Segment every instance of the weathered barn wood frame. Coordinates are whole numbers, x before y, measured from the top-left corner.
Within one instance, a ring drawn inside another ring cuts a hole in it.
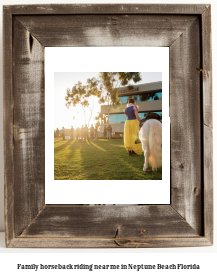
[[[5,203],[6,247],[13,247],[127,247],[151,247],[206,246],[213,244],[213,199],[212,124],[212,87],[211,40],[211,5],[192,5],[106,4],[50,5],[32,5],[4,6],[4,142],[5,164]],[[171,129],[171,205],[107,206],[45,205],[44,199],[45,181],[45,147],[44,62],[44,50],[46,46],[98,47],[111,46],[151,46],[169,47],[170,55],[170,107]]]

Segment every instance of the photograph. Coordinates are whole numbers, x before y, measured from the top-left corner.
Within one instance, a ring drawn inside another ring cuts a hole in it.
[[[213,161],[213,124],[212,79],[212,59],[211,22],[211,5],[207,4],[114,4],[59,4],[13,5],[3,6],[3,37],[4,165],[5,190],[4,195],[5,251],[37,253],[39,258],[14,256],[14,260],[3,255],[2,264],[22,276],[29,275],[24,266],[31,266],[40,275],[47,275],[51,265],[60,266],[66,277],[84,273],[86,266],[93,270],[96,277],[103,274],[103,266],[109,265],[108,274],[120,275],[120,271],[143,276],[151,271],[154,277],[160,274],[170,277],[196,274],[198,278],[206,275],[207,270],[214,269],[214,262],[216,226],[214,222]],[[54,257],[39,253],[49,253],[51,248],[54,252],[75,254]],[[63,266],[71,264],[68,272]],[[160,253],[171,253],[169,257]],[[91,254],[98,253],[98,259]],[[134,257],[130,253],[137,253]]]
[[[170,139],[169,92],[169,47],[149,47],[45,47],[45,54],[45,200],[45,204],[166,204],[170,204]]]
[[[162,72],[69,72],[54,72],[54,180],[162,180]]]

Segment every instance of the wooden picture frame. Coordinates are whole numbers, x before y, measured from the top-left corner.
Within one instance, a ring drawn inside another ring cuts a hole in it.
[[[213,196],[212,127],[212,74],[211,51],[211,5],[194,5],[104,4],[54,5],[32,5],[4,6],[4,20],[3,24],[4,40],[4,142],[5,164],[5,203],[6,247],[53,247],[57,248],[88,247],[158,247],[207,246],[213,244]],[[44,199],[45,183],[45,159],[44,58],[44,50],[46,46],[98,47],[111,46],[151,46],[170,47],[170,108],[171,130],[171,205],[101,206],[75,205],[45,205]]]

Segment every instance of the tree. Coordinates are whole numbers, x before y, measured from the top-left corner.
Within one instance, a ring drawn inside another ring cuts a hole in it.
[[[100,72],[99,74],[100,82],[99,80],[101,95],[101,101],[102,103],[106,102],[110,105],[111,104],[116,105],[114,104],[119,104],[120,102],[118,98],[119,90],[120,87],[126,85],[132,80],[136,83],[140,81],[141,80],[141,76],[139,72]]]
[[[128,84],[130,80],[133,80],[135,84],[136,83],[140,81],[141,81],[141,76],[139,72],[119,72],[117,73],[120,81],[121,81],[121,85],[123,85],[123,86]]]
[[[132,80],[136,83],[140,81],[141,80],[141,76],[139,72],[100,72],[99,75],[100,80],[99,85],[100,83],[101,99],[100,98],[101,103],[103,103],[107,102],[108,106],[108,124],[109,122],[110,105],[116,105],[120,103],[120,101],[118,98],[119,92],[119,88],[124,85],[126,85]]]
[[[107,116],[100,112],[99,111],[98,116],[97,115],[94,119],[100,123],[101,125],[102,123],[105,124],[107,123]]]
[[[66,102],[66,106],[68,109],[71,105],[74,106],[81,105],[84,114],[85,120],[85,126],[86,124],[86,108],[88,108],[90,112],[90,116],[88,122],[88,127],[92,117],[94,106],[95,99],[100,97],[100,92],[97,90],[98,82],[99,81],[94,78],[87,80],[86,85],[83,85],[80,81],[76,84],[74,85],[72,89],[67,88],[66,96],[65,98]]]
[[[65,99],[66,101],[66,106],[68,109],[71,105],[75,107],[80,104],[83,110],[85,118],[85,125],[86,123],[86,115],[85,108],[89,108],[90,112],[90,117],[88,123],[88,127],[92,117],[94,106],[94,102],[98,99],[99,104],[107,103],[109,108],[111,104],[112,105],[116,105],[120,103],[120,101],[118,98],[119,90],[120,86],[127,85],[132,79],[135,83],[141,80],[140,72],[99,72],[99,79],[93,78],[87,80],[86,85],[83,85],[80,81],[70,89],[68,87]],[[109,120],[109,109],[108,111],[108,122]]]

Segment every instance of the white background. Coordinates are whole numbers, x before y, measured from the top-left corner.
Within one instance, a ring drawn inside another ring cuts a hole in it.
[[[169,264],[179,262],[194,263],[201,264],[201,271],[184,271],[179,273],[172,270],[166,271],[163,270],[157,273],[153,272],[146,277],[157,277],[161,276],[166,277],[193,277],[201,278],[208,277],[212,278],[217,276],[216,262],[217,252],[217,248],[216,239],[213,247],[184,248],[142,249],[51,249],[6,249],[4,242],[4,233],[0,233],[0,274],[4,277],[12,275],[16,275],[16,277],[32,277],[40,274],[40,277],[47,277],[49,273],[54,277],[58,275],[63,275],[67,277],[65,272],[43,272],[45,273],[25,271],[20,272],[16,271],[16,264],[21,263],[25,264],[32,263],[56,263],[57,259],[59,263],[67,263],[71,262],[86,263],[90,261],[96,264],[101,263],[101,261],[115,263],[127,263],[132,260],[141,263],[147,262],[155,264],[165,261]],[[216,72],[217,60],[216,56],[217,42],[216,36],[217,32],[217,5],[215,0],[177,1],[165,1],[159,0],[155,1],[151,0],[145,1],[141,1],[137,0],[136,3],[156,3],[163,4],[167,3],[184,4],[212,4],[212,32],[213,36],[212,40],[213,58],[213,105],[214,143],[216,140],[216,111],[215,106],[217,105],[216,92],[217,87]],[[0,179],[0,230],[4,232],[4,178],[3,155],[3,112],[0,115],[0,166]],[[41,4],[50,3],[51,1],[37,1],[19,0],[15,1],[9,0],[0,0],[1,5],[24,4]],[[86,1],[76,0],[74,3],[132,3],[132,1],[108,1],[84,0]],[[215,169],[216,163],[216,144],[214,144],[214,196],[216,202],[216,173]],[[138,275],[145,277],[148,272],[128,272],[124,275],[130,277]],[[106,277],[111,276],[120,277],[120,272],[116,271],[114,272],[104,272],[103,276],[107,273]],[[3,90],[1,85],[0,90],[0,111],[3,111]],[[216,230],[217,216],[216,204],[215,206],[215,220],[214,225],[215,239],[217,235]],[[97,277],[96,272],[88,273],[80,272],[80,276],[89,275]],[[2,82],[2,62],[0,68],[0,85]],[[0,44],[1,60],[2,58],[2,41]],[[69,272],[68,277],[73,277],[73,273]],[[74,2],[65,0],[64,3],[72,3]],[[54,3],[60,3],[60,1],[51,0]],[[0,22],[2,22],[2,14],[0,14]],[[0,32],[2,35],[2,28],[0,28]],[[58,254],[49,254],[47,253],[60,253]],[[99,272],[101,277],[103,272]]]
[[[81,47],[65,48],[50,47],[45,49],[45,149],[45,203],[48,204],[170,204],[170,140],[169,95],[169,47],[161,47],[155,48],[145,47],[95,47],[79,48]],[[119,180],[115,181],[103,180],[96,180],[92,181],[86,180],[54,180],[54,155],[53,132],[54,111],[54,72],[100,72],[120,72],[124,71],[135,72],[162,72],[162,90],[163,94],[162,101],[163,120],[162,143],[163,148],[162,165],[162,180],[140,180],[136,181],[128,180]],[[133,53],[133,63],[129,63],[129,60],[125,58],[132,55],[129,53]],[[80,62],[81,57],[85,64]]]

